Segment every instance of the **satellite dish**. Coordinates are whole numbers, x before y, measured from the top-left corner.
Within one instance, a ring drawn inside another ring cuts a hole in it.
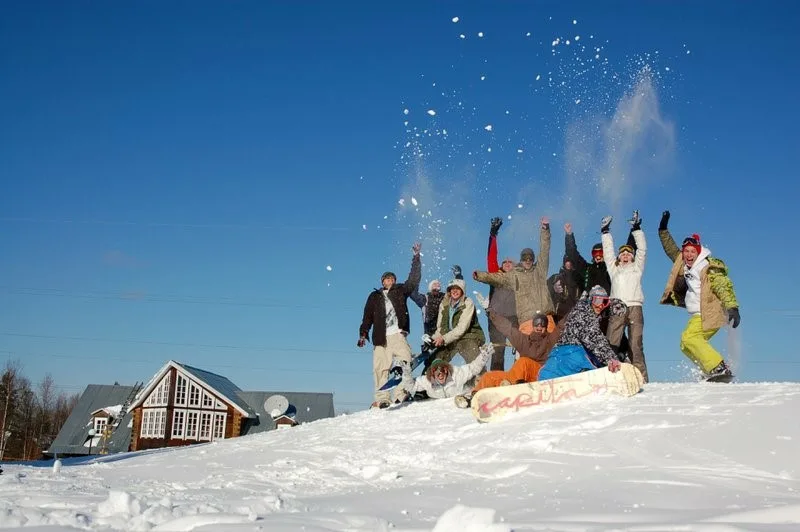
[[[286,397],[279,395],[272,395],[264,401],[264,410],[274,419],[286,413],[289,407],[289,402]]]

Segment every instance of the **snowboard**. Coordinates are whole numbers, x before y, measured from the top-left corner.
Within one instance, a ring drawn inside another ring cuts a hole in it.
[[[422,347],[422,351],[412,357],[411,365],[409,371],[412,372],[418,367],[434,356],[433,355],[440,349],[433,345],[432,340],[426,335],[424,338],[425,342]],[[392,389],[402,382],[403,374],[403,366],[401,361],[395,360],[389,372],[387,381],[378,389],[384,391]]]
[[[716,383],[728,383],[732,382],[735,376],[733,375],[719,375],[715,376],[707,377],[703,379],[705,382]]]
[[[610,393],[623,396],[632,396],[640,392],[644,383],[641,372],[631,364],[622,363],[619,372],[612,373],[605,367],[563,377],[535,382],[481,389],[472,397],[471,404],[472,413],[479,422],[492,422],[502,419],[507,413],[534,408],[540,405],[550,405],[573,401],[584,397]]]

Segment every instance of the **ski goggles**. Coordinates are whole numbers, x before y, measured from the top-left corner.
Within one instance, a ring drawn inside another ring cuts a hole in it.
[[[604,306],[604,307],[608,305],[611,299],[607,296],[599,296],[595,295],[597,296],[592,296],[590,300],[592,305]]]

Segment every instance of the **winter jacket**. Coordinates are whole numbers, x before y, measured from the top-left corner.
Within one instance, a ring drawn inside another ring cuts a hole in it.
[[[440,306],[436,332],[434,338],[441,336],[444,340],[444,345],[448,345],[456,342],[461,339],[473,339],[478,341],[482,344],[485,340],[485,335],[479,323],[475,307],[473,302],[468,296],[462,296],[455,308],[451,307],[452,302],[450,296],[444,298]]]
[[[565,235],[565,243],[566,255],[572,263],[579,277],[581,290],[588,292],[593,286],[598,285],[604,288],[608,294],[611,290],[611,282],[605,262],[596,263],[592,262],[588,262],[578,253],[574,235],[570,233]]]
[[[700,281],[699,308],[703,330],[712,330],[719,329],[728,323],[727,310],[739,306],[732,283],[728,275],[728,269],[722,260],[712,257],[709,249],[702,245],[701,252],[696,259],[695,264],[707,262],[699,273]],[[674,261],[665,289],[660,300],[660,304],[671,305],[686,308],[686,303],[688,287],[685,276],[687,272],[683,261],[681,249],[677,245],[668,230],[660,230],[659,235],[664,251],[670,259]],[[689,272],[697,271],[693,268]]]
[[[546,314],[554,310],[552,301],[547,286],[547,271],[549,267],[550,241],[550,230],[549,226],[540,229],[540,245],[539,256],[531,269],[526,270],[521,263],[509,272],[490,273],[486,272],[475,272],[476,280],[497,287],[502,287],[514,290],[517,316],[520,323],[531,319],[538,313]]]
[[[430,335],[435,334],[438,318],[438,313],[440,305],[446,294],[441,291],[429,291],[426,295],[420,294],[417,290],[409,296],[418,306],[422,311],[424,333]]]
[[[642,288],[642,278],[644,270],[646,255],[646,242],[643,230],[637,230],[632,233],[637,244],[633,262],[626,265],[620,264],[616,257],[612,235],[608,232],[602,235],[604,259],[611,281],[610,297],[621,300],[628,306],[643,306],[644,296]]]
[[[568,315],[563,325],[563,329],[555,346],[568,345],[582,345],[593,359],[593,363],[598,367],[607,365],[610,360],[616,360],[615,354],[606,337],[600,327],[600,315],[595,313],[588,298],[579,301]]]
[[[408,372],[402,385],[406,392],[412,396],[418,392],[425,391],[429,398],[440,399],[453,397],[471,392],[472,387],[466,384],[484,369],[493,351],[491,344],[483,345],[477,357],[470,364],[455,366],[451,365],[451,374],[443,385],[432,381],[424,374],[413,380]]]
[[[555,319],[560,322],[571,310],[579,299],[583,290],[581,277],[575,269],[569,270],[562,267],[558,273],[552,275],[548,280],[547,284],[551,299],[554,305],[555,315]],[[555,289],[556,283],[560,283],[562,290],[560,294]]]
[[[496,328],[509,339],[512,345],[522,357],[530,358],[542,364],[546,362],[550,351],[555,344],[559,337],[561,332],[561,327],[557,326],[552,332],[540,334],[534,332],[528,335],[524,334],[517,328],[513,326],[509,320],[502,316],[490,312],[490,318]]]
[[[410,332],[410,323],[407,300],[410,295],[417,290],[421,277],[421,264],[419,255],[414,255],[411,265],[411,269],[407,280],[402,283],[395,283],[389,291],[387,295],[393,306],[398,319],[398,327],[407,334]],[[368,297],[365,304],[362,322],[359,331],[360,337],[367,337],[372,327],[372,342],[374,346],[386,346],[386,307],[382,289],[375,289]]]
[[[516,316],[516,298],[513,290],[502,286],[496,286],[490,285],[489,292],[489,300],[492,308],[492,312],[498,313],[508,318]],[[487,255],[487,271],[491,273],[503,272],[498,262],[498,253],[496,236],[490,234]]]

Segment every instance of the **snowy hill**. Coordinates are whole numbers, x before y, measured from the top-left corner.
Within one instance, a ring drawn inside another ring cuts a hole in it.
[[[0,479],[0,526],[47,530],[101,529],[130,530],[436,530],[639,530],[800,530],[800,383],[763,384],[651,384],[635,398],[601,397],[539,409],[488,425],[476,423],[468,411],[457,410],[450,400],[434,401],[386,411],[367,411],[264,434],[187,448],[104,457],[89,463],[64,462],[59,472],[50,466],[8,466]]]

